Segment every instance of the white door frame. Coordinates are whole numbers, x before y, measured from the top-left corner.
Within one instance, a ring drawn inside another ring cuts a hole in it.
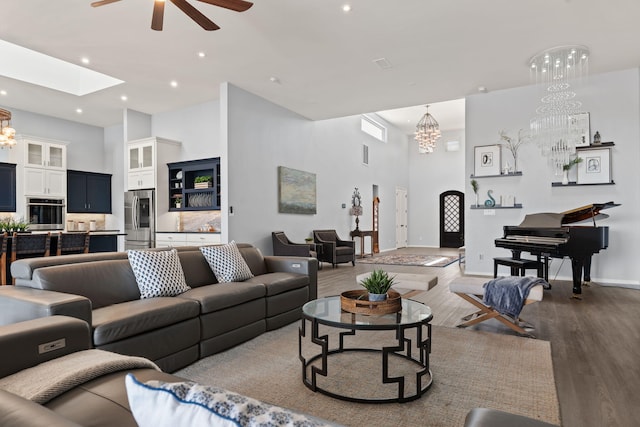
[[[408,212],[407,214],[408,201],[407,188],[396,187],[395,195],[396,199],[396,249],[406,247],[408,246]]]

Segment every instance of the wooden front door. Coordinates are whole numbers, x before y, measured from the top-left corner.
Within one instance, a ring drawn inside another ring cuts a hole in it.
[[[464,245],[464,193],[458,191],[452,190],[440,193],[440,247],[453,248],[458,248]]]

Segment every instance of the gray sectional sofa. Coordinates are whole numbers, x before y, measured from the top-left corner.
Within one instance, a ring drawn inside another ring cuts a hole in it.
[[[264,256],[258,249],[247,244],[238,244],[238,249],[255,277],[242,282],[219,283],[198,247],[186,247],[176,248],[189,290],[175,297],[160,297],[141,299],[136,280],[125,252],[73,255],[18,260],[11,265],[11,272],[17,284],[0,288],[0,324],[9,324],[45,316],[62,315],[79,318],[91,325],[92,341],[95,348],[133,356],[141,356],[153,361],[164,371],[172,372],[188,365],[199,359],[221,351],[299,319],[302,305],[309,300],[317,298],[317,259],[311,258]]]

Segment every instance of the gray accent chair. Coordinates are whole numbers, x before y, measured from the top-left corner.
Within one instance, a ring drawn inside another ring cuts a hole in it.
[[[272,238],[273,256],[289,256],[310,257],[318,259],[318,254],[315,243],[295,243],[290,240],[283,231],[272,232]],[[321,268],[321,263],[318,267]]]
[[[320,251],[318,260],[321,262],[326,262],[331,263],[334,268],[340,263],[344,263],[351,262],[354,267],[355,265],[355,243],[351,240],[342,240],[337,234],[336,230],[313,230],[314,242],[322,245],[322,250]]]

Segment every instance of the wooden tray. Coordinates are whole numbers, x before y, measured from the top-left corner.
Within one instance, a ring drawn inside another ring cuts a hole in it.
[[[393,290],[388,291],[388,296],[386,300],[382,301],[368,301],[367,296],[368,292],[365,290],[352,290],[341,293],[341,306],[342,310],[353,313],[372,315],[379,315],[399,312],[402,308],[401,299],[401,295],[397,292]]]

